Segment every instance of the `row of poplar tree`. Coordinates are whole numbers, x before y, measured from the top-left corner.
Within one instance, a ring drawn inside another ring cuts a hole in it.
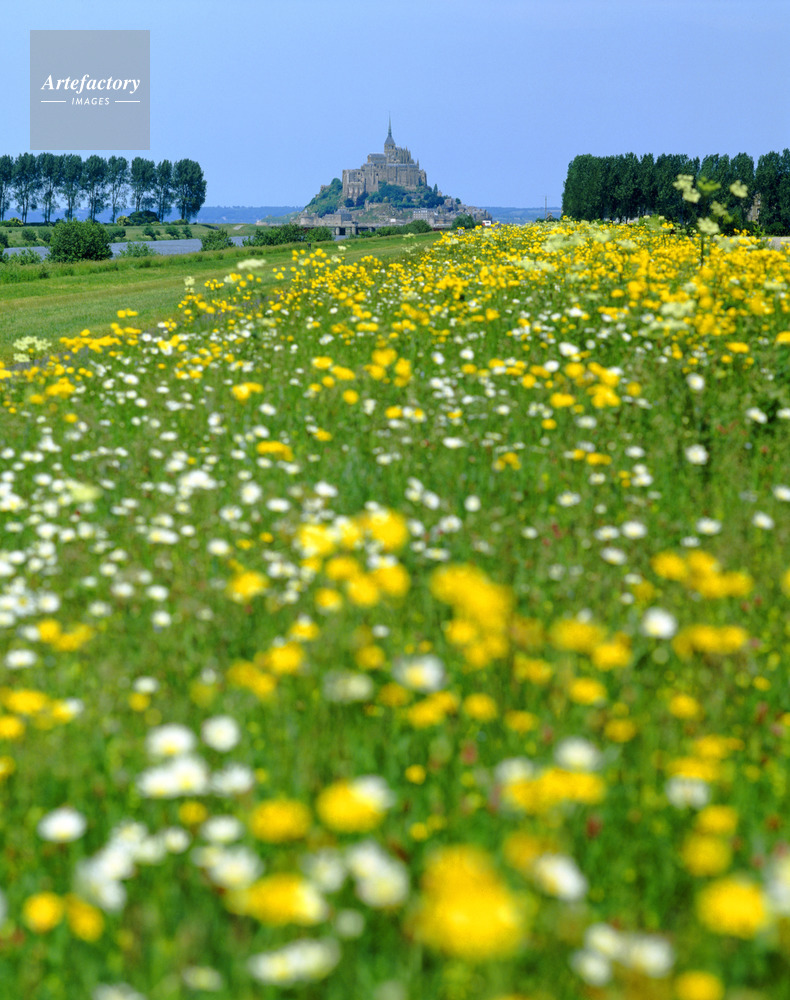
[[[25,224],[29,212],[40,209],[47,225],[62,206],[67,219],[72,219],[75,210],[85,203],[90,219],[95,221],[98,214],[109,208],[114,222],[121,208],[132,206],[134,211],[154,211],[161,222],[175,204],[182,220],[190,221],[206,201],[206,183],[199,163],[189,159],[158,162],[137,157],[129,163],[125,157],[111,156],[107,159],[94,154],[84,160],[77,154],[21,153],[15,158],[9,155],[0,155],[0,221],[13,203]]]
[[[640,157],[633,153],[607,156],[581,155],[575,157],[569,165],[564,187],[562,213],[574,219],[594,220],[599,219],[624,220],[657,213],[678,224],[694,223],[702,206],[685,200],[675,184],[679,175],[720,183],[720,192],[715,196],[727,204],[734,228],[744,228],[747,223],[747,217],[757,195],[758,221],[761,228],[771,234],[790,233],[790,150],[784,149],[782,153],[772,152],[760,156],[756,166],[752,157],[744,152],[733,156],[714,154],[700,159],[681,154],[646,154]],[[738,181],[748,188],[748,196],[740,200],[730,197],[729,186]]]

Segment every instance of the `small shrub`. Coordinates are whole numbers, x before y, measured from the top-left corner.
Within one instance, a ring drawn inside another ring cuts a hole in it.
[[[49,245],[51,240],[51,230],[48,228],[40,228],[38,231],[38,239],[44,243],[44,244]]]
[[[172,224],[168,224],[165,228],[165,232],[173,239],[179,239],[181,234],[179,229],[176,225]]]
[[[29,247],[27,247],[22,250],[12,255],[10,260],[15,264],[22,265],[37,264],[35,265],[41,264],[42,258],[36,251]]]
[[[233,246],[231,239],[224,230],[214,230],[201,237],[201,251],[224,249]]]
[[[122,215],[116,218],[116,225],[121,226],[128,226],[132,225],[130,217],[125,215]]]
[[[8,235],[2,230],[0,230],[0,248],[6,248],[9,246],[9,242]]]
[[[23,227],[21,234],[22,239],[25,244],[32,245],[37,242],[37,238],[36,231],[31,227]]]
[[[185,238],[192,238],[192,231],[188,224],[182,227],[182,233]]]
[[[147,210],[146,211],[134,212],[129,216],[129,222],[124,224],[140,226],[159,221],[155,213]]]
[[[265,246],[276,245],[293,242],[314,241],[320,241],[328,238],[324,235],[315,235],[324,232],[329,233],[329,240],[333,237],[328,227],[318,227],[310,229],[304,229],[292,222],[281,226],[262,227],[256,230],[254,234],[243,241],[243,246]]]
[[[158,256],[157,252],[144,242],[136,242],[132,241],[127,243],[126,247],[119,252],[118,256],[126,258],[138,258]]]
[[[117,242],[123,239],[126,234],[125,228],[118,226],[109,226],[107,230],[108,239],[112,242]]]
[[[157,232],[150,223],[143,227],[142,234],[150,238],[155,240],[157,237]]]
[[[83,222],[75,220],[57,225],[53,230],[50,246],[50,260],[59,262],[82,260],[104,260],[112,257],[112,252],[105,228],[100,224],[89,221]]]

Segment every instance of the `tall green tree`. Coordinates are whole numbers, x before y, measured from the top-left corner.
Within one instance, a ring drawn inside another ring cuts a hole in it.
[[[60,183],[59,192],[66,202],[66,220],[72,220],[74,211],[81,204],[83,162],[79,154],[63,154],[59,159],[61,160]]]
[[[786,148],[782,152],[780,162],[780,174],[778,198],[779,219],[782,230],[785,234],[790,233],[790,149]]]
[[[153,189],[155,201],[155,211],[160,221],[164,220],[172,205],[173,193],[173,166],[171,161],[165,159],[156,165]]]
[[[96,222],[96,216],[108,205],[108,172],[107,161],[97,155],[92,155],[84,162],[82,178],[82,189],[86,196],[89,216],[90,220]]]
[[[6,154],[0,156],[0,221],[4,218],[5,212],[10,205],[11,192],[13,183],[14,167],[14,160],[10,155]]]
[[[618,217],[625,220],[638,217],[640,213],[642,199],[641,186],[642,173],[638,157],[632,152],[617,158],[617,176],[615,198]]]
[[[760,196],[759,223],[769,233],[780,232],[782,228],[780,204],[780,187],[782,176],[782,158],[779,153],[772,151],[759,157],[755,173],[755,187]]]
[[[569,163],[564,185],[562,199],[562,214],[575,219],[581,218],[581,208],[583,200],[583,175],[582,156],[578,155]]]
[[[40,192],[40,201],[43,212],[43,219],[46,224],[50,223],[53,211],[57,206],[56,196],[60,186],[62,166],[61,158],[51,153],[46,152],[38,155],[38,169],[41,183]]]
[[[639,215],[656,214],[656,199],[657,195],[655,169],[655,160],[652,152],[642,155],[639,165],[639,190],[640,194]]]
[[[655,166],[656,182],[656,212],[671,221],[683,224],[696,220],[697,212],[694,204],[685,200],[680,190],[674,186],[679,175],[689,175],[693,178],[699,174],[699,160],[691,158],[684,154],[662,154],[656,158]]]
[[[603,218],[603,199],[602,194],[603,172],[603,158],[587,154],[582,154],[574,158],[569,169],[569,177],[570,183],[566,183],[567,198],[563,195],[563,212],[566,212],[566,199],[570,210],[566,213],[574,218],[589,220]]]
[[[733,183],[738,182],[745,185],[748,190],[748,196],[742,199],[735,199],[731,201],[729,211],[733,219],[733,228],[742,229],[747,223],[747,217],[754,201],[755,193],[754,175],[755,171],[752,157],[745,153],[739,153],[730,160],[730,178],[728,186]]]
[[[22,222],[26,224],[28,212],[37,208],[37,196],[40,186],[40,180],[37,157],[30,153],[22,153],[17,158],[14,164],[14,170],[12,182],[16,207],[21,214]]]
[[[750,196],[753,192],[755,170],[753,158],[748,154],[744,153],[740,153],[732,158],[731,164],[733,181],[738,181],[746,185],[749,190]]]
[[[124,205],[126,196],[129,177],[129,164],[125,157],[111,156],[107,162],[107,184],[109,204],[111,211],[111,221],[114,222],[118,213],[118,209]]]
[[[206,195],[206,183],[202,170],[197,162],[189,159],[183,159],[176,162],[173,169],[173,195],[180,217],[188,221],[198,213],[205,201]]]
[[[136,157],[132,160],[130,172],[130,186],[134,210],[139,212],[144,202],[148,200],[154,185],[156,169],[154,161],[145,159],[141,157]]]

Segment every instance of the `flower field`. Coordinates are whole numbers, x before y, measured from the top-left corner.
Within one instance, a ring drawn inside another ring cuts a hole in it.
[[[273,295],[256,291],[269,264],[252,257],[222,281],[188,282],[171,321],[144,332],[122,308],[112,336],[67,339],[49,361],[0,373],[0,889],[0,995],[48,1000],[242,1000],[301,997],[311,1000],[776,1000],[790,996],[790,684],[790,256],[743,237],[711,240],[701,264],[699,244],[658,225],[613,227],[566,223],[451,234],[387,263],[371,257],[347,264],[343,247],[294,253]]]

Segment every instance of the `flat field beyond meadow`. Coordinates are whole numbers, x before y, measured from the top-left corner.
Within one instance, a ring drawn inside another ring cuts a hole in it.
[[[166,320],[146,327],[120,296],[105,319],[116,324],[53,344],[58,357],[0,375],[0,996],[41,1000],[290,1000],[783,1000],[790,995],[790,683],[790,255],[746,238],[710,240],[701,265],[699,242],[654,225],[616,227],[566,223],[450,234],[386,260],[337,247],[231,262],[228,276],[187,275]]]

